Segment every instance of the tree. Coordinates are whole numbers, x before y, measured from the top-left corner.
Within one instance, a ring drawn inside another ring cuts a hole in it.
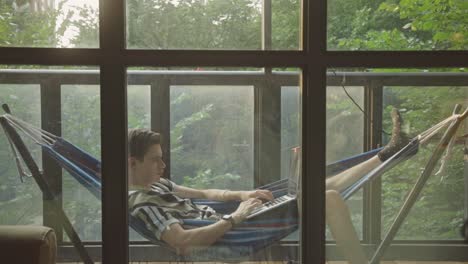
[[[71,11],[65,14],[61,11],[64,2],[59,3],[58,9],[50,9],[40,12],[32,12],[27,8],[6,2],[0,2],[0,46],[38,47],[59,47],[66,31],[69,26],[69,19],[72,15]],[[60,21],[59,17],[63,17]]]
[[[466,26],[468,22],[468,2],[461,0],[439,0],[435,1],[429,0],[403,0],[397,1],[393,0],[379,1],[370,2],[373,4],[361,3],[353,1],[342,6],[340,4],[330,5],[329,11],[333,11],[329,21],[329,46],[341,49],[388,50],[447,50],[452,49],[459,50],[468,49],[468,39],[466,35]]]
[[[257,7],[258,0],[235,0],[223,1],[209,0],[205,1],[183,0],[177,2],[165,0],[144,0],[142,1],[128,1],[128,45],[132,48],[167,49],[185,49],[189,48],[210,49],[259,49],[261,44],[260,28],[261,15]]]

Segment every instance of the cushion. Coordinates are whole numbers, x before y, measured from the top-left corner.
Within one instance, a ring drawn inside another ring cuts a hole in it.
[[[4,263],[33,264],[54,264],[56,259],[56,249],[57,249],[55,232],[50,228],[42,226],[26,226],[16,225],[12,226],[0,225],[0,262]]]

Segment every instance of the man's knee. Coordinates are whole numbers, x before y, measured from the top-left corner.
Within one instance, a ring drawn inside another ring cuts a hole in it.
[[[332,190],[328,190],[330,191],[326,191],[326,207],[327,211],[330,210],[342,208],[344,208],[347,206],[346,205],[341,195],[338,191]]]

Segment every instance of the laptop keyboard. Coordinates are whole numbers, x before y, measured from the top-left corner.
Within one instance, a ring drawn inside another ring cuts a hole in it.
[[[271,201],[265,203],[261,206],[253,210],[247,218],[248,219],[263,213],[272,209],[280,206],[292,200],[293,200],[297,199],[293,196],[289,195],[284,195],[278,197]]]

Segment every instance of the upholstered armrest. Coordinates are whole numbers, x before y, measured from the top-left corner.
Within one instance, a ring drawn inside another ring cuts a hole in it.
[[[54,264],[56,257],[56,237],[53,229],[42,226],[21,226],[18,225],[14,226],[0,226],[0,263],[19,263],[42,264]]]

